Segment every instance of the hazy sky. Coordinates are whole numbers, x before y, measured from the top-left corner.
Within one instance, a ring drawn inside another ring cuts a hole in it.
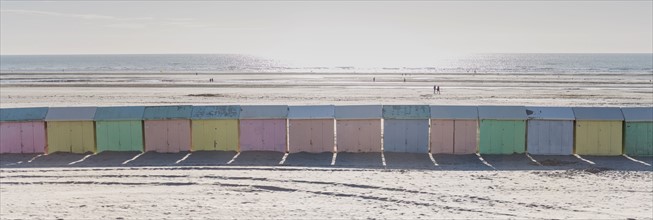
[[[582,1],[562,2],[530,1],[526,2],[504,1],[423,1],[403,2],[381,1],[336,2],[314,1],[250,1],[246,2],[212,1],[185,2],[179,1],[146,1],[142,2],[108,1],[85,2],[73,1],[38,2],[0,1],[0,54],[67,54],[184,53],[242,53],[281,57],[314,59],[318,58],[349,59],[363,56],[390,59],[398,57],[424,58],[463,53],[523,52],[534,53],[653,52],[653,1]]]

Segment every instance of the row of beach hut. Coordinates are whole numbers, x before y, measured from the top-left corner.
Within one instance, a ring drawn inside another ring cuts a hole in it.
[[[145,151],[168,152],[193,151],[259,151],[300,152],[393,152],[457,154],[509,154],[526,152],[543,155],[567,155],[571,154],[592,155],[653,155],[653,107],[620,108],[604,107],[536,107],[512,106],[444,106],[412,105],[290,106],[280,105],[258,106],[186,106],[75,107],[21,108],[0,109],[0,153],[37,153],[68,152],[77,153],[111,151]]]

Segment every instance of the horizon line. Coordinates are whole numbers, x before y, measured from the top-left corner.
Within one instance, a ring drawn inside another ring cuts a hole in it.
[[[58,56],[67,55],[71,56],[88,55],[239,55],[262,56],[266,56],[249,53],[57,53],[59,54],[51,53],[47,53],[45,54],[0,54],[0,56]],[[474,53],[450,53],[453,55],[458,55],[463,54],[467,55],[484,54],[653,54],[653,52],[476,52]]]

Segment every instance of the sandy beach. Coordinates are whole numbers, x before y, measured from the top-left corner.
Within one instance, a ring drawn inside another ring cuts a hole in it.
[[[398,73],[375,74],[363,73],[346,74],[340,73],[219,73],[214,74],[202,73],[138,74],[134,73],[80,74],[71,73],[63,74],[25,74],[3,73],[0,77],[2,107],[53,106],[167,105],[176,104],[195,104],[199,105],[220,104],[424,104],[487,105],[593,106],[653,106],[653,77],[652,73],[634,74],[523,74],[421,73],[404,76]],[[433,85],[441,86],[441,95],[433,95]],[[208,82],[211,77],[215,82]]]
[[[102,218],[107,219],[250,219],[254,218],[293,219],[317,218],[322,219],[406,219],[480,218],[517,219],[531,218],[612,219],[652,219],[653,173],[649,170],[653,158],[597,157],[585,157],[581,160],[572,156],[532,156],[534,162],[525,155],[497,156],[484,156],[485,164],[474,155],[460,156],[434,155],[435,166],[426,154],[384,154],[385,166],[381,154],[337,154],[334,165],[329,165],[332,155],[289,154],[282,165],[283,153],[245,152],[233,159],[233,153],[194,152],[189,157],[186,153],[172,154],[146,153],[126,164],[122,164],[139,153],[103,153],[96,155],[53,154],[33,159],[34,155],[4,155],[0,176],[1,212],[3,219],[45,218],[72,219]]]
[[[453,156],[420,154],[416,155],[376,154],[288,154],[273,153],[251,154],[197,152],[174,154],[106,153],[94,155],[57,154],[47,155],[2,155],[0,166],[0,216],[4,219],[45,218],[68,219],[179,219],[183,218],[222,219],[280,218],[289,219],[322,218],[356,219],[512,218],[653,219],[653,158],[599,157],[577,158],[573,156],[550,157],[527,155],[496,156],[480,155]],[[3,73],[0,77],[0,96],[2,107],[57,106],[163,105],[180,104],[206,105],[217,104],[428,104],[583,106],[649,106],[653,104],[652,74],[414,74],[405,77],[400,74],[246,73],[198,74],[23,74]],[[433,95],[433,85],[442,86],[441,95]]]

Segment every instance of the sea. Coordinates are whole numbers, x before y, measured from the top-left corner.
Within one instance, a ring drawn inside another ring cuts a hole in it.
[[[345,65],[329,64],[316,61],[306,64],[293,61],[253,55],[233,54],[140,54],[108,55],[0,55],[0,73],[157,73],[229,72],[240,73],[423,73],[544,73],[566,74],[583,73],[634,74],[653,74],[653,54],[649,53],[627,54],[558,54],[549,53],[545,54],[479,54],[459,55],[430,60],[418,65],[385,64],[381,62],[377,65],[350,65],[356,60]]]

